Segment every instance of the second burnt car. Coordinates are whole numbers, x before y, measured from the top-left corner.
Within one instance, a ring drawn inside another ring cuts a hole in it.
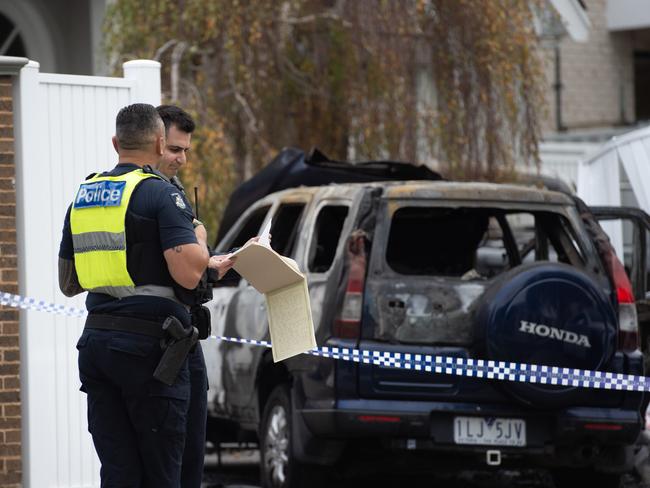
[[[400,181],[401,166],[391,163],[371,163],[366,181],[346,182],[346,177],[331,178],[340,183],[296,187],[262,196],[236,217],[218,243],[217,251],[242,245],[272,219],[272,247],[280,254],[293,258],[307,275],[317,344],[366,350],[492,360],[643,375],[643,359],[638,347],[638,326],[632,286],[604,233],[585,205],[566,193],[518,185],[447,182],[423,172],[420,179]],[[321,468],[359,457],[390,460],[416,459],[428,466],[542,466],[550,469],[558,487],[597,482],[597,486],[619,486],[621,475],[632,468],[634,444],[643,427],[643,393],[490,380],[401,369],[302,355],[274,364],[268,348],[210,340],[204,347],[210,380],[209,406],[212,425],[225,418],[240,437],[259,441],[263,487],[307,487],[323,480]],[[234,273],[216,287],[211,304],[214,334],[257,340],[269,340],[264,296]],[[340,163],[337,169],[363,172],[363,166],[352,169]],[[295,151],[293,157],[307,159],[303,153]],[[225,435],[218,427],[212,434]]]

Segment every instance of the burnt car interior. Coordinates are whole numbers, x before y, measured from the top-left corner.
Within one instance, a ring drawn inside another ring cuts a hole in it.
[[[402,207],[396,210],[392,218],[386,251],[386,263],[397,273],[408,275],[432,275],[458,277],[465,280],[491,278],[523,263],[545,261],[560,262],[576,266],[585,265],[580,249],[572,235],[569,224],[562,215],[551,212],[509,211],[491,208]],[[434,235],[434,238],[423,238],[424,235]]]

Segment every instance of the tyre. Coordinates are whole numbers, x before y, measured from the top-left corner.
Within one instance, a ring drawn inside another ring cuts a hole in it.
[[[279,385],[272,391],[264,408],[259,434],[261,483],[264,488],[294,488],[323,486],[324,481],[323,476],[318,476],[321,470],[316,466],[307,465],[297,461],[293,453],[292,436],[292,416],[290,396],[290,391],[288,385]]]
[[[622,474],[597,472],[589,469],[570,469],[559,469],[553,472],[553,479],[555,488],[595,487],[602,488],[618,488],[622,486]]]

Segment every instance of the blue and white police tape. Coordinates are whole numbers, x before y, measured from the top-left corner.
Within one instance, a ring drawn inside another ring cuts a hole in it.
[[[374,365],[379,367],[394,368],[437,374],[443,374],[467,377],[549,385],[614,390],[637,391],[650,391],[650,378],[646,377],[608,372],[501,361],[432,355],[323,346],[307,351],[306,354],[327,358]],[[68,307],[8,293],[0,292],[0,305],[77,317],[85,317],[88,311],[72,307]],[[270,348],[271,342],[213,335],[209,338],[227,342],[245,344]]]
[[[4,305],[27,310],[33,310],[70,316],[82,317],[87,315],[87,311],[73,307],[68,307],[44,301],[45,300],[38,300],[4,292],[0,292],[0,305]]]

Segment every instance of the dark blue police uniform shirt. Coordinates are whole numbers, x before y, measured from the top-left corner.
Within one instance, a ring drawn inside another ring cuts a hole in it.
[[[186,204],[183,209],[176,203],[179,190],[169,183],[158,178],[150,178],[141,182],[132,195],[128,210],[140,216],[158,220],[161,247],[163,251],[180,245],[198,242],[192,224],[193,215],[191,207]],[[137,316],[143,318],[163,318],[170,315],[174,315],[184,322],[189,324],[189,313],[182,305],[169,299],[160,297],[136,295],[119,299],[102,293],[88,293],[86,304],[87,310],[91,313]],[[70,206],[64,221],[63,233],[58,257],[69,260],[74,260],[74,254],[70,220]],[[101,174],[105,176],[119,176],[140,167],[130,163],[117,164],[113,170]]]

